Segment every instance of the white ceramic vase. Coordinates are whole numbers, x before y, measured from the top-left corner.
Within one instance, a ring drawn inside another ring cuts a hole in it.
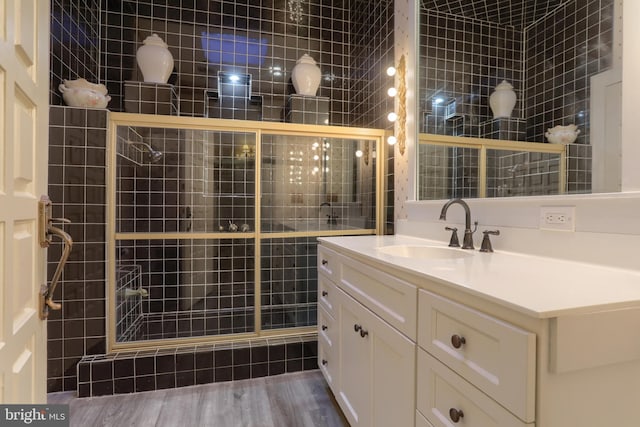
[[[316,62],[312,57],[305,53],[301,58],[297,60],[296,64],[293,68],[291,77],[296,93],[309,96],[315,96],[319,86],[321,78],[321,71]]]
[[[513,89],[513,86],[504,79],[500,84],[496,86],[495,91],[490,96],[489,101],[490,107],[494,115],[494,119],[499,118],[510,118],[516,103],[516,95]]]
[[[142,46],[138,48],[136,56],[137,62],[143,75],[144,81],[145,82],[166,84],[173,70],[174,63],[174,59],[165,42],[155,33],[145,39]]]

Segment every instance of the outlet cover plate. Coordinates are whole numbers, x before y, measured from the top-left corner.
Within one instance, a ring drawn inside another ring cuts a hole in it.
[[[575,206],[542,206],[540,210],[540,230],[565,231],[575,231]]]

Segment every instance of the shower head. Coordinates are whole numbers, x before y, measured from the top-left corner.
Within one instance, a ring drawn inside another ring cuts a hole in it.
[[[159,162],[162,158],[163,157],[163,153],[152,148],[150,148],[148,154],[148,156],[150,163],[155,163]]]
[[[141,141],[136,141],[126,140],[127,143],[131,145],[140,145],[146,148],[147,154],[147,158],[150,163],[156,163],[160,161],[163,157],[163,153],[154,149],[151,145]]]

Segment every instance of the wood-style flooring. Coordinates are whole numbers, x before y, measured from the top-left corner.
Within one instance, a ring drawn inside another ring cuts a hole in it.
[[[266,427],[344,427],[348,426],[319,370],[314,370],[269,377],[130,394],[88,398],[75,398],[71,393],[54,393],[49,395],[49,403],[69,403],[71,426],[112,427],[138,426],[175,427],[241,427],[245,426]]]

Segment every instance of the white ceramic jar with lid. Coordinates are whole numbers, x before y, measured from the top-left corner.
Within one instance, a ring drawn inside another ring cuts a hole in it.
[[[157,83],[166,84],[173,70],[174,63],[174,59],[165,42],[155,33],[145,39],[142,46],[138,48],[136,56],[137,62],[143,75],[144,82]]]
[[[297,60],[296,64],[293,68],[291,77],[296,93],[308,96],[315,96],[319,86],[321,78],[321,71],[316,62],[311,56],[305,53],[302,57]]]
[[[500,118],[509,118],[515,106],[517,98],[512,85],[504,79],[500,84],[496,86],[495,91],[490,96],[489,103],[495,119]]]

